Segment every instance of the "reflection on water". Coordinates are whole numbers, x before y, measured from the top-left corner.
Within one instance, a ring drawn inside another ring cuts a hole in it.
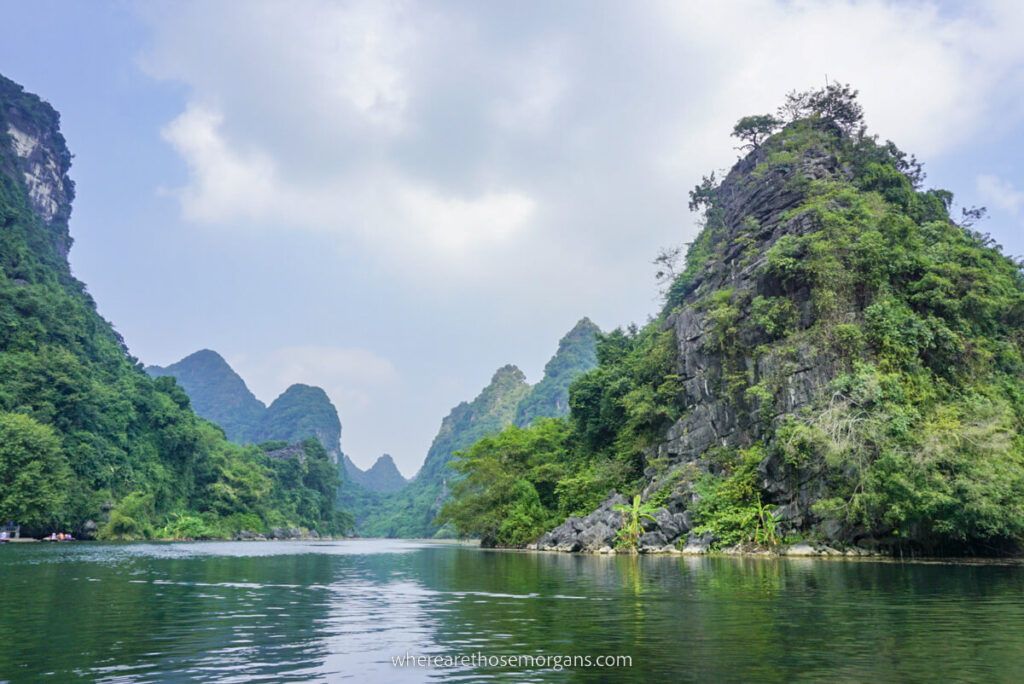
[[[368,540],[331,543],[259,543],[7,545],[0,547],[0,681],[213,681],[397,681],[506,679],[519,681],[616,680],[821,680],[916,679],[1020,681],[1024,676],[1024,568],[1013,565],[900,564],[883,562],[683,557],[605,557],[485,551],[456,545]],[[478,668],[444,669],[395,668],[391,659],[404,655],[631,655],[634,666],[616,671]]]

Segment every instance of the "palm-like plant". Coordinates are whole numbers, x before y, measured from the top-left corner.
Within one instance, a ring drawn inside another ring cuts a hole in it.
[[[758,495],[757,508],[758,524],[755,534],[755,542],[762,545],[775,546],[780,542],[778,531],[780,521],[779,517],[769,506],[764,504]]]
[[[655,521],[653,513],[658,509],[650,504],[641,501],[641,497],[638,493],[634,497],[631,505],[617,504],[612,509],[623,513],[623,523],[616,535],[618,547],[636,551],[643,529],[642,524],[644,519]]]

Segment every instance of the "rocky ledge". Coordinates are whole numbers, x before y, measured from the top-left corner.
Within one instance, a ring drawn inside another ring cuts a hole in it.
[[[536,543],[526,546],[531,550],[609,554],[616,554],[617,534],[623,523],[623,513],[614,508],[619,505],[627,505],[626,497],[616,493],[609,497],[595,511],[584,517],[570,517],[561,525],[540,537]],[[644,519],[643,524],[644,532],[640,538],[637,549],[640,553],[697,555],[709,553],[716,540],[713,534],[696,532],[689,512],[682,510],[673,511],[679,504],[670,503],[668,508],[659,508],[653,515],[654,520]],[[882,549],[857,546],[841,547],[802,542],[776,547],[752,545],[738,545],[718,550],[724,554],[751,554],[813,557],[818,556],[852,557],[877,555]]]
[[[234,538],[235,541],[255,541],[278,540],[318,540],[327,537],[323,537],[315,530],[306,530],[305,528],[289,527],[291,528],[272,528],[269,535],[243,530],[237,533]]]

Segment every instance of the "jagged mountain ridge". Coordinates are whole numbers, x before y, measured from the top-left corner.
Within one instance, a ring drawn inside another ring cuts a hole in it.
[[[409,483],[400,472],[389,454],[383,454],[365,471],[359,468],[347,455],[343,455],[343,464],[346,476],[349,480],[371,492],[388,493],[398,491]]]
[[[466,449],[483,437],[494,434],[514,423],[528,424],[538,417],[553,417],[566,414],[568,403],[568,386],[574,378],[593,367],[596,362],[595,345],[600,330],[589,319],[583,318],[560,340],[557,351],[545,366],[545,374],[535,386],[528,385],[522,371],[512,364],[497,370],[488,385],[472,401],[460,403],[445,417],[420,470],[406,487],[388,496],[374,496],[350,487],[350,493],[342,493],[342,503],[355,514],[358,533],[369,536],[400,537],[430,537],[439,533],[433,520],[449,493],[450,463],[455,453]]]
[[[150,366],[145,369],[152,377],[173,376],[188,394],[197,413],[222,427],[229,439],[240,444],[280,441],[296,443],[310,437],[316,438],[337,463],[340,457],[341,423],[336,409],[322,388],[301,384],[291,385],[267,407],[257,399],[240,377],[220,354],[211,350],[200,350],[167,367]]]

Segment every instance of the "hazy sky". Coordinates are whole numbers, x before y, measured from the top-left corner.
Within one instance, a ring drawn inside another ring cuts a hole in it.
[[[55,104],[73,153],[78,196],[72,222],[72,266],[141,361],[164,365],[204,346],[221,352],[267,403],[293,381],[323,385],[340,410],[344,449],[362,466],[389,451],[407,476],[416,472],[442,417],[459,401],[472,398],[501,364],[517,363],[534,382],[561,335],[585,314],[605,329],[645,318],[659,306],[651,259],[660,247],[688,241],[695,233],[685,194],[706,172],[730,166],[737,156],[727,132],[739,116],[773,110],[788,90],[821,86],[827,75],[860,88],[870,128],[925,161],[929,184],[952,189],[962,205],[987,204],[992,216],[984,225],[1011,254],[1024,254],[1024,2],[969,3],[875,2],[320,2],[4,3],[0,71]]]

